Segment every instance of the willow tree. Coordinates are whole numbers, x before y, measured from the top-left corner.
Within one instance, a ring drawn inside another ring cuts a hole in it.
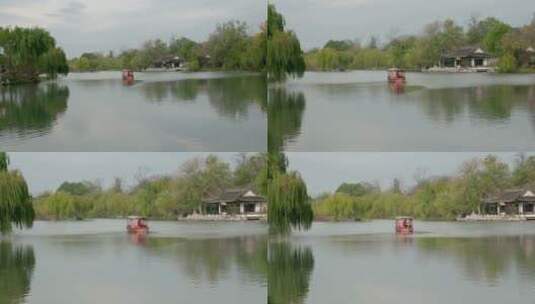
[[[68,74],[68,68],[67,61],[63,49],[56,47],[56,42],[49,32],[40,28],[27,28],[15,27],[13,28],[0,28],[0,46],[3,50],[3,57],[2,61],[5,71],[3,75],[3,82],[11,83],[30,82],[38,82],[40,74],[47,74],[50,78],[54,78],[59,74]]]
[[[5,152],[0,152],[0,233],[6,233],[10,232],[12,228],[12,224],[20,228],[26,227],[28,228],[32,226],[35,215],[27,184],[22,174],[18,171],[8,171],[9,159]]]
[[[285,23],[284,18],[281,14],[277,12],[274,5],[268,4],[267,41],[267,71],[269,79],[277,81],[284,80],[287,76],[296,77],[302,77],[305,70],[305,64],[304,55],[297,37],[293,31],[287,31],[284,29]]]
[[[301,230],[302,229],[309,229],[313,220],[313,212],[311,207],[306,184],[299,174],[294,171],[290,172],[286,172],[288,162],[284,154],[271,152],[269,156],[269,170],[267,187],[268,205],[268,220],[271,232],[278,233],[288,233],[293,229]]]

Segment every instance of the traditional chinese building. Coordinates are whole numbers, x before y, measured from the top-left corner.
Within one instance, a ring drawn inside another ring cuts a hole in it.
[[[267,200],[263,197],[253,192],[253,190],[247,189],[230,189],[224,191],[217,196],[203,200],[201,210],[201,214],[208,215],[226,215],[230,216],[239,215],[244,216],[248,219],[259,219],[267,216]]]
[[[457,49],[450,52],[444,53],[441,57],[440,66],[446,68],[469,69],[480,69],[483,71],[495,65],[497,59],[479,47],[463,47]]]
[[[535,219],[535,214],[534,210],[535,202],[535,194],[531,190],[521,189],[516,189],[514,190],[507,190],[494,195],[490,195],[482,200],[482,206],[481,210],[484,215],[511,216],[519,216],[524,217],[527,219]]]

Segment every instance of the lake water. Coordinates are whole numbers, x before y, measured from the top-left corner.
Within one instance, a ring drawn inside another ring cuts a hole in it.
[[[443,303],[532,303],[535,295],[535,223],[477,223],[415,222],[416,235],[410,236],[394,236],[393,221],[382,221],[359,223],[315,223],[310,231],[297,233],[288,239],[271,239],[269,249],[269,290],[270,304],[289,303],[334,303],[338,304],[353,303],[412,303],[416,304]]]
[[[41,304],[86,303],[266,303],[267,293],[267,226],[256,223],[206,223],[150,222],[152,231],[147,237],[137,237],[125,233],[125,222],[121,220],[93,220],[81,222],[36,222],[33,229],[15,233],[11,236],[0,241],[0,303],[37,303]]]
[[[35,85],[0,87],[0,148],[5,151],[202,151],[266,151],[267,121],[266,107],[267,89],[264,77],[256,74],[212,72],[204,73],[136,73],[136,82],[131,85],[123,85],[120,72],[99,72],[95,73],[71,73],[68,77]]]
[[[486,151],[514,151],[535,149],[535,74],[517,75],[502,75],[481,73],[466,74],[408,73],[406,86],[391,87],[386,81],[386,71],[355,71],[350,72],[307,72],[302,79],[290,80],[283,84],[271,85],[268,91],[269,106],[269,146],[292,151]]]

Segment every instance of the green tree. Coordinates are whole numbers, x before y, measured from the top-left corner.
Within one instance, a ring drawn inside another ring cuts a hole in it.
[[[30,82],[35,82],[39,81],[39,74],[46,73],[50,78],[54,78],[59,74],[68,74],[68,67],[64,52],[59,48],[56,47],[56,43],[54,39],[46,30],[39,28],[27,28],[15,27],[13,28],[0,28],[0,46],[4,52],[4,67],[6,71],[3,75],[5,81],[9,83]]]
[[[502,22],[496,22],[491,26],[486,34],[483,39],[483,44],[488,52],[498,55],[502,55],[504,50],[502,44],[502,40],[505,35],[513,29],[508,25]]]
[[[268,3],[267,56],[267,61],[266,59],[268,78],[277,81],[284,80],[287,76],[296,77],[302,77],[305,70],[305,64],[304,55],[297,37],[293,31],[285,31],[284,26],[285,24],[283,16],[277,12],[274,5]]]
[[[361,196],[375,192],[380,191],[380,190],[377,186],[367,183],[343,183],[337,188],[336,193],[344,193],[356,197]]]
[[[517,70],[518,66],[517,60],[516,59],[514,55],[510,53],[507,53],[502,56],[499,59],[497,67],[499,72],[504,73],[511,73]]]
[[[100,187],[99,186],[87,181],[83,181],[85,182],[63,182],[57,190],[59,192],[63,192],[68,193],[74,195],[83,195],[91,193],[98,191],[100,191]]]
[[[312,223],[313,217],[313,212],[309,200],[306,184],[297,172],[292,172],[288,173],[275,173],[269,182],[268,187],[268,219],[271,231],[277,233],[287,233],[294,229],[309,229]]]
[[[31,203],[31,199],[25,179],[19,171],[8,171],[9,157],[5,152],[0,152],[0,233],[7,233],[11,231],[13,223],[17,228],[28,228],[32,227],[33,221],[35,216],[35,212]]]
[[[210,60],[212,65],[217,68],[221,68],[227,70],[238,70],[242,68],[242,60],[241,56],[246,52],[248,40],[247,31],[247,26],[244,22],[236,21],[230,21],[219,25],[218,25],[215,31],[210,36],[207,43],[208,54],[210,55]]]

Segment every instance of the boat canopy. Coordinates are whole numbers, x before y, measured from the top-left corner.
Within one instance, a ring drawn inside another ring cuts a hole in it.
[[[146,217],[140,216],[128,216],[127,219],[132,220],[140,219],[145,220],[146,220]]]

